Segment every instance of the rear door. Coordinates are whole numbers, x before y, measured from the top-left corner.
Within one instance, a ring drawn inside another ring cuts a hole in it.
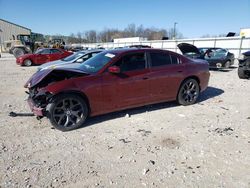
[[[181,61],[178,55],[173,53],[167,52],[151,52],[149,53],[150,65],[150,92],[152,96],[152,100],[155,102],[175,99],[181,82],[183,80],[185,69],[185,65],[181,63]]]
[[[50,61],[51,61],[57,60],[63,58],[63,52],[57,49],[50,49]]]

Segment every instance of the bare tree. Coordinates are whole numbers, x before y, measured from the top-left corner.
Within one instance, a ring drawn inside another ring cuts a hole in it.
[[[82,36],[81,32],[77,32],[77,34],[76,35],[80,43],[82,43]]]
[[[97,32],[94,30],[88,30],[90,31],[86,31],[85,34],[86,41],[91,42],[92,43],[97,42]]]
[[[136,37],[140,37],[147,38],[150,40],[160,40],[164,37],[167,37],[172,38],[174,34],[173,32],[173,28],[170,28],[168,32],[166,29],[160,29],[152,27],[150,28],[146,28],[145,29],[143,25],[136,26],[135,24],[129,24],[127,27],[122,30],[109,28],[106,28],[99,32],[95,30],[89,30],[81,33],[79,32],[75,34],[72,33],[68,38],[68,42],[72,43],[91,42],[91,43],[98,42],[112,42],[115,38]],[[177,29],[176,32],[176,38],[183,38],[183,36]]]
[[[168,37],[171,39],[175,38],[176,39],[180,39],[184,38],[182,33],[180,32],[179,31],[176,27],[176,29],[172,28],[170,28],[168,32]]]

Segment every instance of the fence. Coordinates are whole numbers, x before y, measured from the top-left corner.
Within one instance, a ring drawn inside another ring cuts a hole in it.
[[[167,40],[157,40],[149,41],[135,42],[115,43],[111,42],[107,43],[94,43],[74,44],[75,45],[80,45],[84,47],[95,48],[102,47],[106,49],[111,49],[132,45],[148,45],[154,48],[159,48],[174,51],[178,53],[181,53],[178,48],[177,45],[180,43],[187,43],[192,44],[198,47],[216,47],[225,48],[229,50],[230,52],[234,53],[236,58],[238,57],[240,53],[250,50],[250,37],[244,38],[246,37],[220,37],[216,38],[205,38],[189,39]]]

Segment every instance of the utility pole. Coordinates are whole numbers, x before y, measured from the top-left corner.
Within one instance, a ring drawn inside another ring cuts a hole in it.
[[[0,49],[1,51],[0,52],[2,52],[2,42],[1,33],[3,32],[0,28]],[[1,53],[0,56],[1,58]]]
[[[175,22],[174,23],[174,31],[173,38],[175,41],[176,37],[176,25],[179,23]]]

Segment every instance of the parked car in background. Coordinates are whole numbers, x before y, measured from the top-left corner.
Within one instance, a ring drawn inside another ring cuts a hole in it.
[[[208,61],[209,63],[209,67],[212,68],[220,69],[222,68],[226,68],[226,69],[230,68],[230,66],[234,64],[234,58],[235,60],[234,54],[229,52],[228,50],[221,48],[198,48],[200,52],[204,57],[204,59]]]
[[[184,56],[194,59],[204,59],[204,54],[201,53],[199,49],[195,46],[191,44],[185,43],[181,43],[176,46],[180,49],[180,50]]]
[[[181,43],[177,45],[180,50],[182,53],[184,55],[191,58],[196,59],[204,59],[208,61],[210,69],[211,68],[221,69],[224,68],[229,68],[230,66],[234,64],[234,58],[235,60],[234,54],[229,52],[228,50],[221,48],[198,48],[195,46],[191,44],[185,43]]]
[[[73,63],[82,63],[88,59],[95,56],[97,54],[103,51],[104,50],[87,50],[85,51],[80,51],[73,54],[62,59],[46,63],[38,67],[38,71],[42,70],[43,69],[56,68],[54,67],[62,66]]]
[[[250,51],[248,51],[243,53],[242,53],[240,57],[238,58],[239,64],[238,71],[238,75],[240,79],[249,79],[250,77]]]
[[[190,105],[196,102],[201,92],[207,88],[210,74],[207,61],[201,60],[194,60],[170,51],[155,49],[141,49],[132,48],[126,49],[105,51],[100,53],[81,64],[74,63],[73,69],[67,65],[53,69],[46,69],[37,72],[29,79],[25,85],[29,90],[28,102],[33,113],[40,118],[45,116],[49,118],[52,125],[56,128],[63,131],[68,131],[82,126],[88,116],[94,116],[120,110],[156,103],[175,100],[182,105]]]
[[[145,45],[132,45],[128,46],[128,48],[153,48],[151,46]]]
[[[33,54],[27,54],[20,56],[16,59],[16,63],[19,65],[25,66],[38,65],[43,64],[50,61],[53,61],[64,58],[72,54],[73,54],[73,52],[69,52],[62,49],[50,48],[44,48],[38,50]]]

